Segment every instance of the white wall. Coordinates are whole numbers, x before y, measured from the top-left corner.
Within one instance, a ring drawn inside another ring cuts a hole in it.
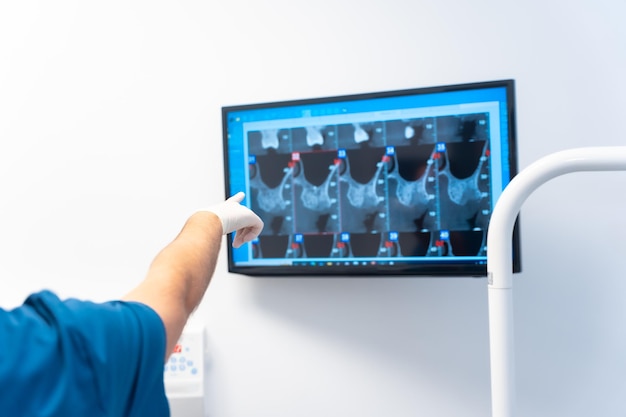
[[[42,1],[0,2],[0,306],[17,306],[29,292],[48,287],[64,295],[99,300],[117,297],[141,279],[153,255],[174,236],[191,210],[220,200],[224,192],[222,183],[220,106],[225,105],[509,78],[517,79],[520,167],[552,152],[577,146],[626,144],[623,127],[626,104],[625,3],[613,0],[575,1],[348,0],[110,1]],[[208,325],[211,348],[209,412],[214,417],[413,416],[487,416],[490,408],[486,287],[485,279],[256,279],[227,274],[223,256],[211,288],[195,317]],[[531,197],[522,210],[523,272],[515,278],[519,415],[535,416],[622,416],[626,411],[623,395],[626,384],[626,319],[625,208],[626,174],[593,172],[554,179]]]

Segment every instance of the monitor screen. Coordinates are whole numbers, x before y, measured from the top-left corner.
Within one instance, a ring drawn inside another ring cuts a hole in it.
[[[496,200],[517,171],[513,79],[476,83],[222,107],[226,196],[245,191],[244,203],[263,219],[265,227],[257,239],[236,249],[228,245],[228,271],[247,275],[328,276],[347,275],[486,276],[486,238],[489,221]],[[513,272],[520,271],[518,231],[513,236]]]

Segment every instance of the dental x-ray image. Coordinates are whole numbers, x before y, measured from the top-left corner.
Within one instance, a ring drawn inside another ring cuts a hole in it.
[[[485,113],[449,115],[419,119],[359,122],[314,126],[285,126],[280,129],[252,130],[248,132],[249,166],[251,206],[265,221],[266,226],[256,247],[255,257],[284,257],[289,258],[334,257],[452,256],[456,254],[477,255],[483,253],[487,222],[491,208],[489,184],[489,115]],[[448,234],[440,236],[443,229]]]

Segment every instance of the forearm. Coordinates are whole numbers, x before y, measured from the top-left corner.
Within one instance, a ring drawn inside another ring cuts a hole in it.
[[[151,265],[144,281],[136,288],[124,297],[125,300],[142,302],[153,308],[162,319],[167,333],[167,355],[169,355],[179,338],[190,314],[199,305],[210,282],[215,266],[222,239],[222,226],[218,217],[212,213],[206,211],[196,213],[190,217],[177,237],[156,256]]]
[[[213,274],[222,239],[222,235],[237,232],[233,242],[233,247],[238,247],[256,238],[263,230],[263,221],[249,209],[241,204],[245,196],[242,191],[223,202],[191,216],[177,237],[156,256],[150,267],[146,278],[140,285],[124,297],[125,300],[144,303],[156,311],[165,326],[167,341],[166,358],[171,353],[182,332],[187,320],[202,299]]]
[[[222,233],[220,220],[213,214],[205,211],[196,213],[189,219],[177,237],[156,256],[151,265],[146,279],[162,279],[169,281],[178,286],[178,290],[184,299],[185,308],[189,314],[196,308],[202,299],[214,272],[218,253],[222,242]]]

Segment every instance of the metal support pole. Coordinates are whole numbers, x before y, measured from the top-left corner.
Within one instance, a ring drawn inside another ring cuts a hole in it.
[[[513,417],[515,409],[515,383],[512,278],[512,235],[515,221],[523,203],[538,187],[551,179],[569,173],[583,171],[626,171],[626,145],[613,147],[590,147],[573,149],[554,153],[540,159],[523,170],[509,183],[498,200],[491,216],[487,242],[487,260],[491,373],[492,417]]]

